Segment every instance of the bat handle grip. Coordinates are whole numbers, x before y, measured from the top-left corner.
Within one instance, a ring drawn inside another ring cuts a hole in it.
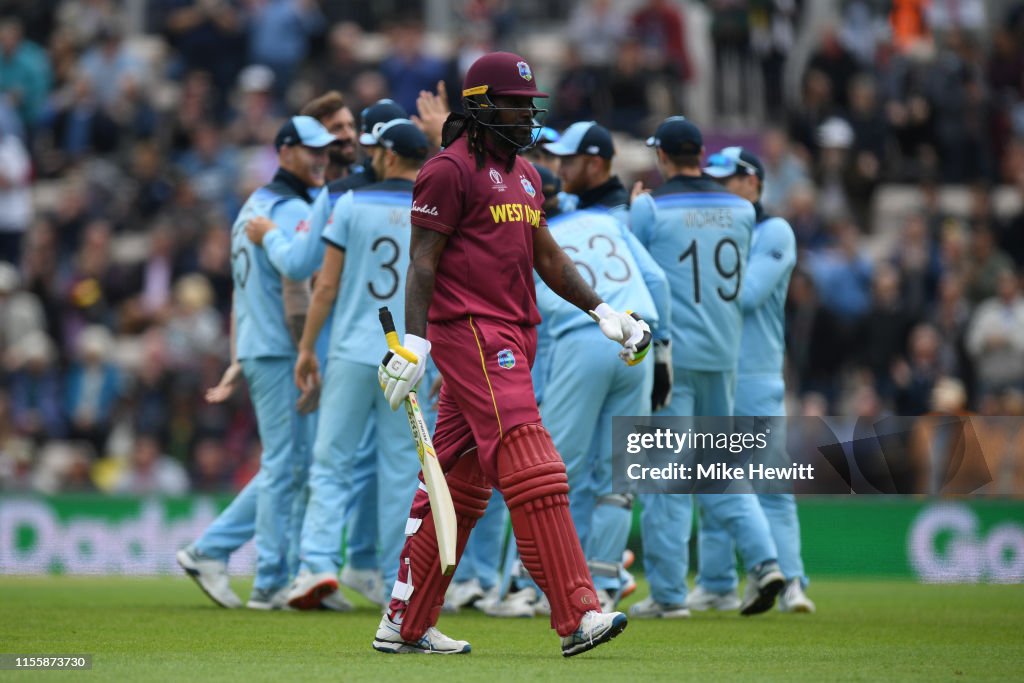
[[[385,334],[394,333],[396,330],[392,315],[387,306],[379,308],[378,312],[381,325]]]

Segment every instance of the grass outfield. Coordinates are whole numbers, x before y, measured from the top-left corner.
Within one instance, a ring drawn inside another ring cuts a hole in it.
[[[1024,590],[1019,586],[938,586],[876,581],[816,581],[810,592],[820,611],[814,615],[768,614],[754,619],[719,613],[697,614],[689,620],[660,622],[633,620],[624,635],[596,650],[568,660],[561,658],[558,640],[543,619],[497,620],[471,613],[442,617],[440,627],[452,636],[470,640],[475,651],[467,657],[394,656],[375,653],[369,645],[380,615],[365,603],[352,614],[228,611],[214,607],[189,579],[49,578],[0,577],[0,652],[30,654],[94,654],[92,672],[0,672],[0,680],[239,681],[379,681],[389,683],[432,681],[634,681],[657,680],[708,681],[940,681],[1021,680],[1024,646]],[[236,591],[247,597],[248,584],[236,582]]]

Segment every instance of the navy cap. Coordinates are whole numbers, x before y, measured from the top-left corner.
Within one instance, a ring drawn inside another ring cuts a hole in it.
[[[670,155],[687,154],[699,154],[703,145],[703,137],[698,127],[683,116],[674,116],[666,119],[656,129],[655,134],[645,141],[648,146],[658,147]]]
[[[599,156],[605,159],[611,159],[614,154],[614,146],[609,130],[592,121],[574,123],[565,130],[557,141],[543,145],[546,151],[557,156],[568,156],[580,154]]]
[[[541,164],[534,163],[532,164],[539,174],[541,181],[541,188],[552,187],[554,188],[554,195],[561,191],[561,179],[557,176],[549,169]]]
[[[308,116],[294,116],[287,120],[276,134],[274,142],[275,148],[279,149],[284,146],[290,146],[301,145],[314,148],[321,148],[336,142],[336,138],[315,118]]]
[[[429,146],[426,136],[413,122],[407,119],[395,119],[390,121],[376,124],[372,133],[374,143],[394,152],[405,159],[422,160],[427,157]]]
[[[396,119],[408,119],[408,114],[403,107],[391,99],[382,99],[364,109],[360,115],[360,127],[361,133],[359,137],[360,144],[370,146],[378,144],[371,133],[377,124],[386,122]]]
[[[755,155],[738,146],[724,148],[718,152],[709,156],[707,160],[707,165],[703,170],[709,176],[720,179],[730,177],[737,174],[755,175],[763,181],[765,174],[763,164]]]

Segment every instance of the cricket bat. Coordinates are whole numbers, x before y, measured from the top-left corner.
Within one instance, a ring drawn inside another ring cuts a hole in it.
[[[416,447],[433,517],[438,546],[441,572],[447,576],[454,572],[456,564],[456,551],[457,525],[454,507],[444,474],[439,462],[415,392],[411,391],[404,402],[410,428]],[[397,353],[400,344],[391,314],[387,307],[381,307],[379,311],[379,318],[385,333],[389,349]]]

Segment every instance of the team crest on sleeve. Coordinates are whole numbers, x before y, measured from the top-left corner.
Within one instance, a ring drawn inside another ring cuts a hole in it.
[[[513,353],[510,349],[504,349],[499,351],[497,355],[498,365],[505,370],[513,368],[516,363],[515,357]]]
[[[518,69],[519,74],[523,79],[527,81],[531,81],[533,77],[531,69],[529,65],[524,61],[519,61],[516,65]]]
[[[522,175],[521,179],[521,183],[523,187],[526,192],[530,197],[534,197],[536,195],[536,191],[534,187],[528,178]]]

